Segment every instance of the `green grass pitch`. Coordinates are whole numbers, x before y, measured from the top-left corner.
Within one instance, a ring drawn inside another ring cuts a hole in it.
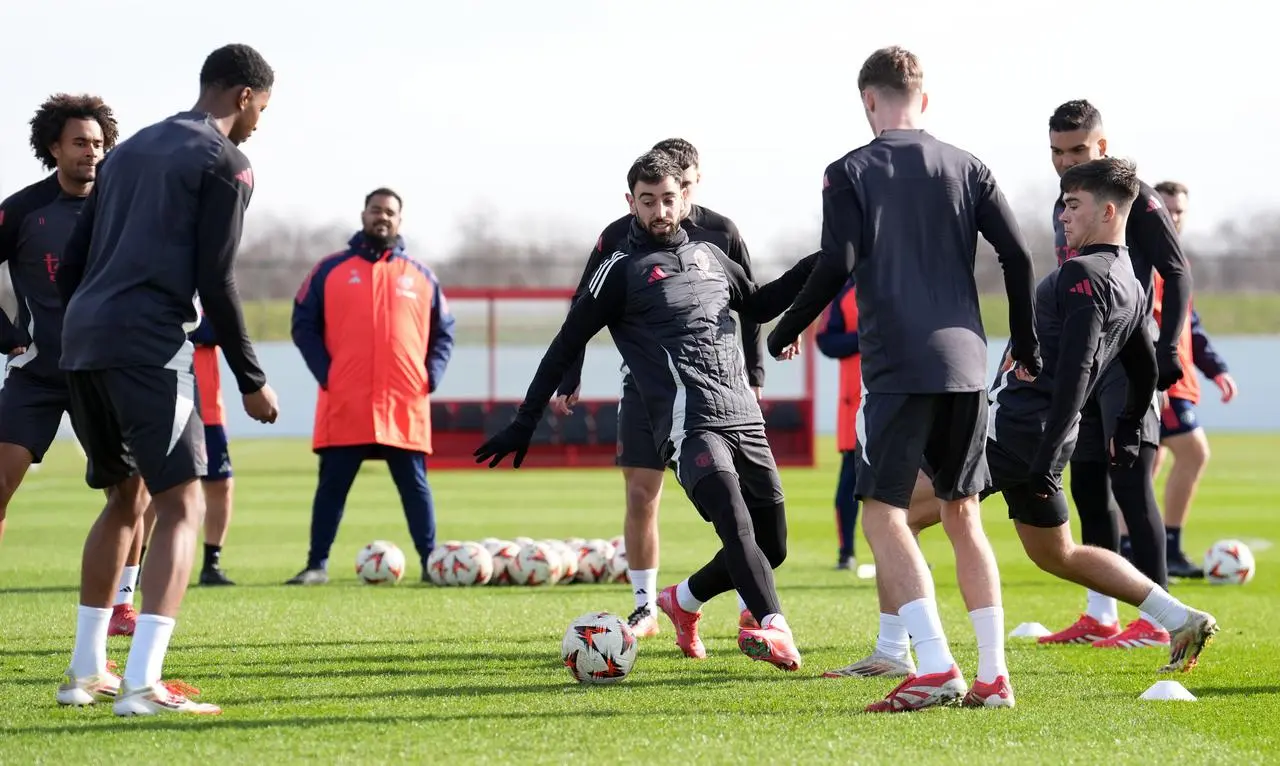
[[[837,456],[824,440],[820,468],[786,471],[791,556],[777,575],[780,592],[806,664],[794,675],[746,659],[735,647],[736,604],[730,595],[709,604],[703,622],[710,658],[698,663],[680,657],[668,622],[659,637],[643,640],[632,676],[614,687],[580,687],[559,663],[559,637],[572,618],[592,610],[631,611],[631,594],[626,585],[448,589],[420,585],[416,560],[398,588],[372,588],[357,583],[352,566],[358,547],[375,538],[392,539],[414,557],[386,467],[370,463],[356,483],[331,563],[332,585],[306,590],[279,585],[303,564],[316,462],[302,441],[245,441],[233,444],[239,497],[224,562],[239,587],[190,590],[168,657],[165,676],[191,682],[226,710],[219,718],[116,719],[108,708],[60,709],[52,696],[70,657],[81,545],[99,501],[81,482],[81,457],[63,443],[15,497],[0,560],[0,763],[181,760],[211,763],[354,763],[359,762],[578,763],[1044,763],[1269,761],[1280,756],[1279,553],[1255,544],[1260,573],[1244,588],[1177,582],[1174,594],[1215,614],[1224,628],[1193,673],[1178,677],[1200,700],[1193,703],[1139,701],[1166,655],[1163,650],[1110,651],[1010,643],[1009,658],[1018,707],[1002,711],[937,710],[908,715],[867,716],[858,711],[894,686],[890,680],[828,680],[818,676],[867,652],[878,624],[873,584],[833,570],[835,547],[831,500]],[[621,478],[613,471],[442,472],[432,475],[441,538],[610,536],[621,531]],[[1280,541],[1275,501],[1280,436],[1215,435],[1213,460],[1200,493],[1186,548],[1198,554],[1219,537]],[[1023,557],[998,498],[984,504],[984,519],[1000,560],[1008,629],[1025,620],[1062,628],[1083,608],[1083,592],[1039,572]],[[662,585],[686,575],[716,549],[714,535],[669,480],[662,511]],[[937,528],[923,535],[951,644],[969,678],[976,668],[975,642],[957,589],[949,546]],[[124,663],[130,639],[111,638],[110,657]]]

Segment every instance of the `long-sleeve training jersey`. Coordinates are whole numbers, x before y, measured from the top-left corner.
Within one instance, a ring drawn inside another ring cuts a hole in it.
[[[1155,345],[1158,351],[1174,355],[1182,328],[1186,321],[1192,293],[1192,276],[1175,227],[1157,191],[1141,182],[1139,194],[1132,204],[1126,226],[1126,243],[1136,276],[1145,293],[1145,312],[1151,316],[1154,306],[1153,270],[1164,279],[1163,305],[1170,309],[1162,313]],[[1065,206],[1060,196],[1054,208],[1055,251],[1060,265],[1078,254],[1066,244],[1064,225],[1060,218]]]
[[[700,231],[699,237],[715,245],[743,270],[749,280],[754,279],[750,255],[736,225],[729,218],[702,206],[693,205],[688,216],[680,222],[683,229]],[[610,223],[601,234],[589,257],[574,296],[574,302],[586,293],[589,281],[603,263],[627,242],[634,216],[629,214]],[[763,361],[763,338],[758,324],[746,317],[739,317],[743,350],[749,384],[754,387],[764,386],[765,372]],[[573,363],[558,389],[559,395],[569,395],[578,389],[586,352]]]
[[[1022,382],[1011,367],[1004,365],[992,387],[990,418],[995,425],[997,442],[1011,437],[1010,431],[1040,442],[1031,464],[1033,475],[1047,473],[1078,429],[1081,409],[1104,371],[1116,360],[1124,366],[1128,379],[1126,403],[1120,418],[1137,421],[1151,404],[1157,386],[1154,347],[1149,334],[1145,294],[1124,248],[1108,245],[1090,245],[1041,281],[1036,292],[1036,324],[1045,368],[1033,382]]]
[[[856,284],[863,383],[867,392],[911,394],[985,391],[987,352],[974,269],[978,234],[990,241],[1003,266],[1015,356],[1030,367],[1038,367],[1034,321],[1034,278],[1030,254],[1012,212],[988,168],[975,157],[920,130],[890,130],[827,167],[823,183],[822,257],[794,306],[786,312],[768,338],[768,351],[775,356],[802,333],[837,295],[852,273]]]
[[[748,384],[730,310],[761,323],[771,320],[790,304],[812,269],[816,254],[801,261],[779,279],[757,288],[741,269],[714,245],[699,240],[699,232],[678,231],[670,243],[658,243],[635,221],[624,249],[605,261],[588,282],[587,292],[574,303],[562,327],[544,355],[515,420],[530,429],[535,428],[566,369],[596,333],[607,327],[640,392],[659,453],[666,455],[671,447],[678,449],[686,433],[698,429],[724,429],[764,425],[761,410]]]
[[[128,366],[187,367],[193,349],[186,335],[198,326],[196,292],[242,394],[260,390],[266,382],[246,332],[232,269],[242,232],[243,218],[253,190],[253,173],[248,160],[203,112],[183,112],[145,128],[116,147],[99,167],[97,179],[57,269],[57,286],[65,305],[62,369],[89,370]]]
[[[6,341],[12,347],[25,345],[25,352],[14,357],[9,363],[47,380],[63,380],[60,365],[63,306],[54,281],[56,270],[86,198],[69,195],[60,187],[56,172],[16,193],[0,204],[0,263],[8,265],[17,303],[17,314],[10,318],[15,331]]]

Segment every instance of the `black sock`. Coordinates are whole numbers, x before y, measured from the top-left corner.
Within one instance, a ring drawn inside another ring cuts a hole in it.
[[[206,543],[204,546],[204,561],[203,568],[206,570],[218,568],[220,563],[221,546]]]
[[[1122,535],[1120,538],[1120,544],[1119,551],[1120,555],[1126,558],[1131,558],[1132,554],[1132,547],[1130,539],[1128,535]]]
[[[1170,527],[1166,526],[1165,531],[1166,535],[1167,551],[1167,556],[1171,558],[1182,555],[1181,536],[1181,527]]]

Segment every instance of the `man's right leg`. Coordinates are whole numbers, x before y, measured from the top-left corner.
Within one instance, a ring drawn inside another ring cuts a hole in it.
[[[1212,616],[1184,605],[1142,574],[1131,564],[1117,554],[1094,546],[1076,545],[1071,538],[1065,497],[1060,493],[1050,498],[1038,498],[1021,485],[1004,493],[1024,548],[1034,563],[1048,573],[1125,602],[1152,616],[1171,636],[1170,662],[1161,670],[1191,670],[1196,664],[1200,652],[1218,630],[1216,622]]]
[[[208,473],[202,480],[205,503],[203,560],[199,580],[201,586],[226,586],[235,584],[221,568],[221,557],[233,512],[234,479],[225,427],[221,425],[205,425],[205,433]]]
[[[885,596],[890,604],[900,604],[898,615],[911,638],[919,666],[919,674],[911,676],[881,700],[867,707],[867,712],[890,712],[919,709],[958,702],[967,690],[943,632],[928,566],[907,523],[907,511],[915,481],[940,408],[940,399],[930,396],[865,393],[859,418],[862,425],[862,458],[858,464],[857,487],[863,503],[863,527],[877,565],[877,579],[885,582]]]
[[[617,464],[621,467],[625,484],[625,502],[624,541],[628,566],[628,579],[633,589],[634,607],[627,622],[638,637],[655,636],[659,631],[657,612],[659,549],[659,512],[664,475],[667,466],[658,451],[639,391],[629,374],[624,379],[618,410],[618,437]]]
[[[0,390],[0,543],[4,536],[8,505],[29,470],[35,465],[39,465],[57,434],[64,412],[68,405],[66,387],[45,383],[19,368],[11,371]]]
[[[1191,503],[1210,456],[1209,444],[1204,431],[1198,422],[1194,405],[1186,400],[1172,399],[1161,420],[1162,451],[1171,453],[1173,461],[1165,486],[1163,511],[1166,537],[1166,552],[1168,575],[1194,579],[1203,577],[1203,569],[1187,559],[1181,543],[1181,533],[1190,511]]]
[[[134,604],[138,586],[142,554],[145,546],[145,534],[149,529],[146,523],[145,513],[137,520],[126,560],[120,576],[109,629],[109,636],[132,636],[136,627],[137,613]],[[142,500],[150,510],[149,496]]]
[[[842,453],[841,467],[837,484],[835,503],[839,547],[838,554],[837,569],[853,569],[856,565],[855,554],[856,524],[859,507],[859,503],[856,497],[856,450],[848,450]]]
[[[318,585],[328,583],[327,564],[331,548],[336,538],[345,507],[345,503],[360,467],[371,448],[364,445],[331,447],[319,449],[319,474],[316,492],[314,497],[310,533],[310,544],[306,568],[285,583],[291,585]]]

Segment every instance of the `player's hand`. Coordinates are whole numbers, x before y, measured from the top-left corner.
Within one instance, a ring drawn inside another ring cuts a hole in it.
[[[264,385],[260,390],[243,396],[243,405],[246,412],[250,417],[259,422],[268,424],[276,422],[279,413],[277,396],[269,385]]]
[[[6,355],[11,359],[22,354],[26,353],[27,348],[24,346],[18,346],[11,349]]]
[[[1034,472],[1030,478],[1028,484],[1028,489],[1036,496],[1043,499],[1046,499],[1055,495],[1061,491],[1060,476],[1056,477],[1047,472]]]
[[[1215,377],[1213,381],[1218,387],[1222,395],[1221,401],[1224,403],[1230,402],[1238,394],[1238,388],[1232,376],[1228,373],[1224,372]]]
[[[1015,376],[1021,381],[1025,383],[1032,383],[1036,379],[1036,375],[1031,373],[1029,370],[1020,363],[1016,363],[1014,367]]]
[[[1121,468],[1130,468],[1137,462],[1141,446],[1142,428],[1142,420],[1130,420],[1120,419],[1117,423],[1116,430],[1110,445],[1111,466]]]
[[[574,392],[568,395],[557,395],[550,400],[549,405],[552,412],[560,416],[566,416],[572,413],[572,408],[579,402],[580,385]]]
[[[1185,374],[1175,349],[1157,350],[1156,358],[1158,374],[1157,381],[1157,390],[1166,391],[1181,379]]]
[[[513,468],[519,469],[528,450],[533,433],[533,429],[515,421],[493,436],[473,452],[478,464],[489,460],[489,468],[494,468],[509,454],[514,453]]]
[[[788,361],[801,355],[801,347],[798,340],[786,346],[782,350],[775,358],[779,361]]]
[[[1159,411],[1162,413],[1170,408],[1170,398],[1167,392],[1158,391],[1156,394]]]
[[[1042,371],[1043,363],[1038,350],[1028,353],[1024,351],[1020,352],[1010,352],[1017,366],[1021,367],[1029,377],[1023,377],[1023,373],[1017,376],[1025,382],[1033,381]]]

